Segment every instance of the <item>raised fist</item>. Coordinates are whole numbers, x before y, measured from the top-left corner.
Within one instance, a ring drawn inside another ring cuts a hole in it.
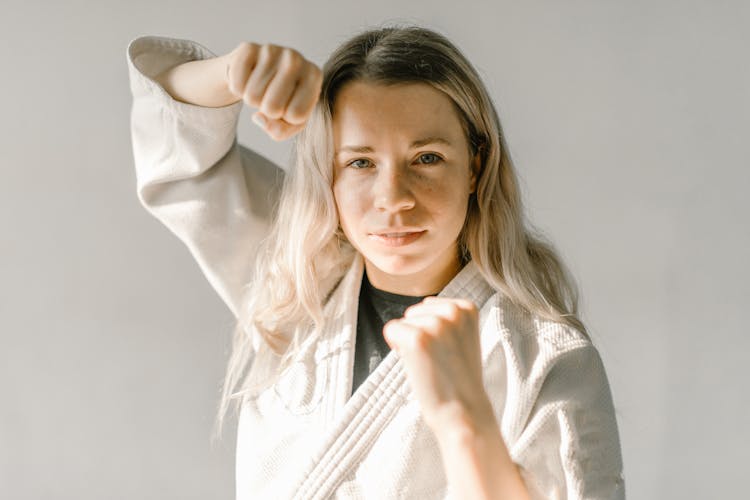
[[[268,44],[261,45],[254,43],[243,42],[227,55],[226,78],[228,88],[231,93],[242,100],[249,106],[258,110],[251,117],[273,140],[280,141],[291,137],[303,128],[319,97],[322,81],[322,73],[319,67],[307,60],[297,51],[291,48]]]

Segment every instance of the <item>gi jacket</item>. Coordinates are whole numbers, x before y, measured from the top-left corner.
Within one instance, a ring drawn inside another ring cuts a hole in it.
[[[237,440],[236,481],[238,499],[439,499],[451,497],[435,437],[421,417],[418,402],[410,391],[402,364],[392,350],[351,397],[358,298],[363,270],[362,258],[357,255],[326,304],[326,324],[318,341],[307,344],[290,370],[273,385],[242,405]],[[222,108],[205,108],[175,101],[151,77],[178,63],[214,55],[194,42],[158,37],[142,37],[130,42],[128,57],[133,103],[131,121],[138,196],[143,206],[185,243],[213,287],[236,315],[242,286],[251,279],[254,250],[268,229],[270,213],[284,173],[281,169],[236,142],[236,129],[242,102]],[[624,499],[621,452],[611,393],[599,353],[586,336],[570,327],[538,318],[512,304],[504,295],[492,289],[470,261],[441,292],[440,296],[472,299],[479,309],[484,388],[490,397],[503,438],[534,499]]]

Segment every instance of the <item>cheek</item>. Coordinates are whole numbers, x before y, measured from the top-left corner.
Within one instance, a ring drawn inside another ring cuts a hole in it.
[[[348,187],[343,183],[334,184],[333,193],[336,206],[339,218],[340,225],[345,229],[355,227],[361,218],[362,208],[362,197],[358,196],[351,186]]]
[[[469,185],[466,179],[455,176],[446,176],[445,178],[437,179],[425,179],[419,182],[419,197],[424,207],[429,207],[431,212],[439,212],[444,216],[457,215],[456,212],[466,208],[469,195]]]
[[[462,179],[454,179],[449,183],[432,184],[429,189],[422,191],[421,204],[424,210],[429,213],[434,222],[439,226],[450,232],[458,230],[463,227],[468,209],[469,195],[470,197],[468,182],[464,183]]]

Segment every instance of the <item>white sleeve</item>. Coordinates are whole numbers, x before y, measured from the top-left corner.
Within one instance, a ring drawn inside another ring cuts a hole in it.
[[[542,384],[527,423],[511,453],[514,460],[521,468],[521,473],[534,500],[625,499],[625,490],[619,436],[610,388],[599,353],[593,345],[588,344],[560,353],[553,361]]]
[[[148,36],[135,39],[129,45],[127,52],[132,97],[131,128],[138,197],[142,205],[176,235],[187,247],[210,283],[234,314],[238,313],[243,286],[251,279],[258,244],[268,232],[271,215],[283,177],[283,170],[259,155],[236,144],[236,131],[243,102],[220,108],[203,107],[180,102],[172,98],[153,78],[158,73],[179,63],[215,56],[210,51],[194,42],[163,37]]]

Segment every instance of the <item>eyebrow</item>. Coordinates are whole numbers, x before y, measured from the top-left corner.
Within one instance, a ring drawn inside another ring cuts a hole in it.
[[[410,145],[410,149],[413,149],[425,146],[431,144],[441,144],[448,147],[452,147],[452,143],[446,139],[436,136],[434,137],[428,137],[414,141]],[[375,151],[372,147],[364,145],[363,146],[357,145],[349,145],[343,146],[336,152],[336,155],[346,152],[363,153],[371,153]]]

